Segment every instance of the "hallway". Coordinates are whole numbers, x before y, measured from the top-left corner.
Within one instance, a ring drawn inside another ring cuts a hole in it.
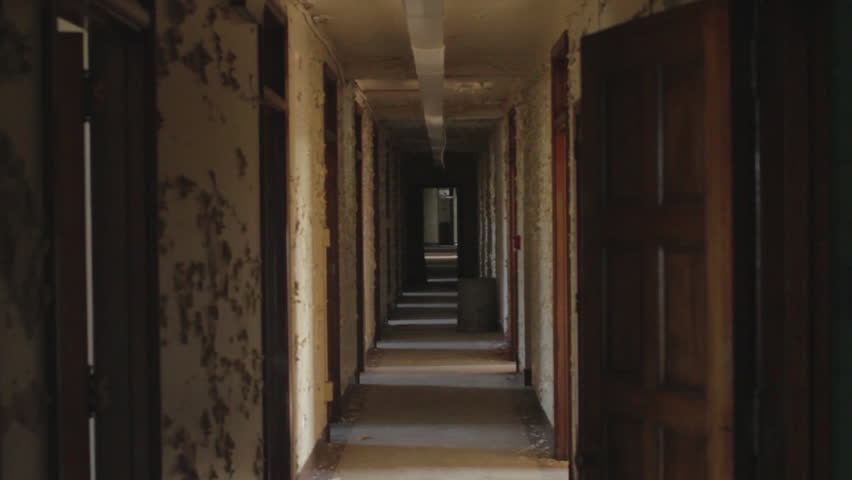
[[[399,309],[369,358],[366,369],[344,407],[343,420],[331,426],[331,445],[320,462],[323,467],[306,478],[355,480],[380,479],[502,479],[522,480],[568,479],[567,462],[552,461],[551,432],[533,391],[523,385],[522,375],[515,373],[515,364],[508,359],[507,345],[501,333],[463,333],[455,331],[455,320],[438,322],[448,316],[447,308],[426,308],[408,307]],[[411,305],[411,299],[444,299],[453,297],[434,297],[434,291],[406,291],[401,300]]]
[[[808,2],[743,0],[369,0],[0,0],[0,116],[0,169],[5,210],[0,235],[0,479],[53,480],[655,480],[852,480],[852,332],[852,164],[852,11],[839,0]]]

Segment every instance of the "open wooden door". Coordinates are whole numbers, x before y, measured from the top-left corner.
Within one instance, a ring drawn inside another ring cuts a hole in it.
[[[734,288],[731,81],[728,16],[723,2],[707,1],[640,20],[584,38],[582,56],[583,90],[582,153],[578,167],[580,264],[579,295],[580,400],[579,441],[575,464],[583,480],[650,480],[655,479],[728,480],[735,478],[734,351]]]
[[[508,194],[509,250],[509,325],[510,341],[512,356],[519,370],[521,369],[520,360],[519,330],[520,326],[519,319],[519,251],[521,247],[521,238],[518,231],[518,201],[517,174],[516,113],[514,109],[509,112],[508,121]],[[525,370],[525,385],[530,386],[532,382],[531,371]],[[525,356],[527,360],[525,364],[529,365],[529,351],[527,350]]]

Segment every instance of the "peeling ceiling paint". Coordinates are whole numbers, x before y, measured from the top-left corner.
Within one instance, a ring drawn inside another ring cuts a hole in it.
[[[582,8],[581,3],[562,0],[446,0],[445,5],[445,34],[446,56],[445,110],[448,150],[459,146],[459,142],[479,144],[490,131],[509,99],[547,59],[551,48],[573,11]],[[377,118],[393,135],[397,144],[403,143],[410,149],[429,150],[417,81],[401,0],[371,0],[369,9],[363,3],[337,0],[303,0],[302,4],[323,21],[319,26],[333,42],[348,75],[356,80],[364,91]],[[476,134],[484,138],[471,142],[465,140]],[[471,145],[462,145],[469,151]]]

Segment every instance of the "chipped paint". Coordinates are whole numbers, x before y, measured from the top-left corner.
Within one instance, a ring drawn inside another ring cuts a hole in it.
[[[50,245],[43,193],[44,182],[42,146],[40,54],[41,14],[39,3],[26,0],[7,0],[0,3],[0,103],[15,114],[0,117],[0,199],[5,207],[0,227],[0,336],[3,340],[0,346],[0,478],[47,479],[48,451],[46,372],[45,357],[46,325],[51,299],[46,263]]]
[[[262,421],[262,379],[259,163],[257,84],[257,26],[230,21],[222,3],[215,0],[158,0],[158,65],[158,109],[162,118],[159,136],[159,225],[163,471],[165,477],[181,479],[216,478],[263,478]]]

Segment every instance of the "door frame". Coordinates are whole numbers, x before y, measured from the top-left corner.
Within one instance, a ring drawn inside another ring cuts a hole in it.
[[[509,338],[512,357],[516,365],[516,372],[521,371],[520,352],[520,341],[519,328],[520,324],[519,259],[522,240],[519,233],[518,224],[518,179],[517,150],[517,110],[513,108],[508,112],[507,131],[507,143],[508,163],[507,167],[508,183],[508,214],[509,278]],[[523,368],[524,373],[525,385],[532,386],[532,374],[530,369]],[[526,351],[525,356],[527,364],[530,352]]]
[[[286,14],[271,2],[266,2],[263,20],[258,27],[258,75],[262,94],[259,112],[261,254],[262,261],[262,330],[264,387],[263,391],[264,477],[269,480],[290,477],[292,468],[291,449],[290,386],[289,267],[288,194],[286,175],[289,170],[289,141],[287,97],[289,43]],[[278,129],[283,145],[274,145],[276,137],[270,134],[272,129]],[[279,151],[283,154],[283,159],[274,155]]]
[[[325,95],[323,127],[325,142],[325,155],[326,173],[325,188],[326,210],[326,222],[329,233],[329,245],[327,249],[326,278],[327,282],[327,333],[328,379],[332,386],[332,398],[328,406],[328,421],[333,421],[339,415],[340,401],[342,394],[341,382],[340,293],[339,210],[339,140],[338,113],[339,97],[337,75],[328,64],[323,64],[323,83]],[[334,150],[328,151],[330,144]],[[333,106],[329,106],[333,101]]]
[[[356,336],[357,354],[356,377],[364,371],[366,354],[365,343],[365,301],[364,294],[365,290],[364,251],[364,222],[363,215],[364,211],[363,178],[364,159],[363,150],[363,138],[364,132],[362,107],[356,103],[354,110],[355,152],[356,206],[356,274],[357,296],[357,315]]]
[[[551,106],[552,122],[553,236],[554,261],[553,298],[554,321],[553,325],[554,345],[554,421],[555,459],[566,460],[571,457],[573,441],[573,403],[572,393],[573,377],[570,370],[572,327],[573,296],[571,292],[570,245],[570,210],[572,189],[569,164],[571,147],[568,72],[569,35],[564,31],[551,50]]]
[[[126,305],[148,306],[136,320],[145,319],[144,324],[131,321],[121,327],[130,335],[125,358],[111,360],[127,366],[126,377],[137,379],[133,388],[111,393],[113,405],[117,401],[129,409],[124,416],[136,423],[137,428],[127,432],[126,442],[118,442],[122,458],[145,465],[146,471],[127,464],[128,474],[161,477],[162,460],[160,374],[160,344],[158,310],[154,307],[159,304],[159,274],[157,194],[158,166],[155,58],[157,39],[152,24],[154,0],[140,0],[142,8],[131,12],[119,8],[103,8],[99,2],[60,2],[56,0],[41,0],[43,11],[43,71],[46,80],[43,84],[44,119],[52,119],[59,100],[53,93],[58,81],[53,66],[57,53],[57,19],[64,18],[80,25],[86,16],[96,16],[98,20],[90,23],[89,32],[112,30],[127,39],[127,47],[141,53],[139,64],[133,67],[134,82],[128,86],[143,92],[136,105],[127,107],[139,121],[139,128],[126,138],[128,143],[141,145],[136,154],[147,160],[141,165],[129,164],[135,169],[129,177],[133,182],[125,187],[125,193],[135,195],[127,207],[138,214],[137,221],[123,230],[130,238],[129,248],[144,250],[142,258],[133,255],[134,268],[144,269],[144,282],[130,282]],[[63,456],[59,435],[68,433],[62,427],[63,412],[76,395],[60,382],[65,377],[68,366],[62,352],[64,338],[54,309],[48,324],[46,352],[50,395],[55,399],[49,413],[49,471],[52,476],[83,480],[69,459]],[[47,215],[49,223],[59,222],[66,207],[52,190],[64,180],[53,145],[59,131],[52,121],[44,121],[44,167],[46,186]],[[54,248],[62,243],[60,231],[54,229],[50,261],[56,266],[65,262]],[[84,290],[55,301],[55,308],[60,302],[86,305]],[[65,441],[76,441],[88,446],[89,430],[73,431]],[[103,225],[94,221],[92,228],[92,239],[104,234]],[[104,275],[97,261],[93,259],[93,277]],[[91,379],[86,379],[84,396],[89,399]],[[82,264],[73,275],[86,275],[86,266]],[[55,285],[61,280],[58,271],[50,281]],[[94,175],[91,188],[93,193],[99,188]],[[97,132],[93,128],[92,137],[93,146],[97,141]],[[108,341],[95,342],[96,351]],[[111,359],[100,358],[98,364],[110,363]],[[102,459],[96,459],[96,469],[102,465]],[[93,308],[97,310],[100,304],[96,298]],[[95,322],[96,337],[100,329]]]

